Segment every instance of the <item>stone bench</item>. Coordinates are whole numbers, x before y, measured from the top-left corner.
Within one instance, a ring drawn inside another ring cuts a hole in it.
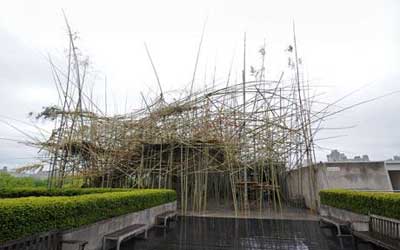
[[[337,235],[338,237],[345,236],[351,236],[351,234],[343,234],[342,231],[342,227],[345,227],[349,229],[350,232],[350,223],[346,221],[341,220],[333,217],[327,216],[321,216],[319,221],[321,228],[323,225],[323,223],[332,225],[336,227],[337,229]]]
[[[135,224],[133,225],[132,225],[122,229],[106,235],[104,235],[103,240],[103,250],[107,250],[107,241],[116,241],[117,243],[117,248],[115,249],[119,250],[121,242],[125,239],[136,236],[140,234],[145,233],[145,237],[143,238],[147,238],[147,236],[148,226],[144,224]]]
[[[163,227],[167,227],[167,224],[168,220],[172,219],[176,220],[177,218],[177,212],[175,211],[167,211],[161,214],[156,217],[156,222],[159,226],[160,223]]]

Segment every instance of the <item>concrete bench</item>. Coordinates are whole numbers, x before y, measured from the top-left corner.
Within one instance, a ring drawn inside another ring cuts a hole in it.
[[[337,229],[337,235],[338,237],[345,236],[351,236],[351,234],[343,234],[341,228],[344,227],[348,228],[350,232],[350,223],[346,221],[340,220],[339,219],[328,216],[321,216],[319,222],[321,227],[323,224],[323,223],[332,225],[336,227]]]
[[[177,218],[177,212],[175,211],[167,211],[161,214],[156,217],[156,221],[159,226],[160,223],[163,227],[167,227],[167,224],[168,220],[172,219],[176,220]]]
[[[396,250],[400,249],[400,221],[393,219],[381,216],[371,214],[370,216],[369,231],[364,232],[352,231],[354,242],[353,240],[355,249],[358,249],[358,242],[364,242],[368,243],[387,249],[392,250]]]
[[[148,226],[144,224],[136,224],[132,225],[122,229],[106,235],[104,235],[103,240],[103,250],[107,250],[107,241],[117,241],[117,248],[115,249],[119,250],[120,249],[120,245],[123,240],[127,238],[136,236],[140,234],[145,233],[145,237],[143,238],[147,238],[147,234]]]
[[[62,249],[62,246],[63,244],[76,245],[78,246],[78,250],[84,250],[85,247],[88,243],[88,241],[74,240],[61,240],[60,242],[60,246],[61,248],[59,249]]]

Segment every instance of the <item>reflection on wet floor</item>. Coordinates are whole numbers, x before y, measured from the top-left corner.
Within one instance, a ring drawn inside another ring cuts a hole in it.
[[[224,206],[216,207],[214,206],[212,209],[199,212],[188,211],[187,215],[191,216],[208,217],[238,218],[244,218],[267,219],[276,219],[299,220],[312,220],[319,221],[319,216],[315,213],[310,210],[299,208],[284,206],[279,209],[265,208],[261,211],[258,211],[257,209],[244,212],[245,211],[239,211],[237,214],[231,207],[222,207]]]
[[[149,233],[149,237],[147,240],[137,239],[132,239],[122,244],[121,250],[129,249],[142,250],[215,250],[219,249],[250,250],[270,250],[274,249],[291,250],[335,250],[339,249],[348,250],[352,249],[352,241],[350,237],[338,239],[335,232],[330,229],[321,229],[317,221],[287,220],[255,219],[216,218],[206,217],[188,217],[182,216],[177,223],[171,223],[171,227],[167,230],[155,227]],[[365,250],[364,246],[360,245],[359,250]]]

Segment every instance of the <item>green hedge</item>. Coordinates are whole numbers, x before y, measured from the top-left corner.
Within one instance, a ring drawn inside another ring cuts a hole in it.
[[[334,190],[324,190],[320,191],[321,204],[322,204],[362,214],[374,214],[396,219],[400,219],[400,193],[393,193],[373,192],[361,191],[343,190],[338,189]]]
[[[113,188],[75,188],[57,189],[53,189],[49,190],[46,188],[27,188],[21,187],[23,188],[0,188],[0,198],[17,198],[21,197],[40,196],[73,196],[87,194],[114,192],[128,191],[133,189]]]
[[[123,192],[113,192],[65,197],[32,197],[13,199],[0,199],[0,242],[16,239],[38,233],[54,230],[62,230],[75,228],[101,220],[141,210],[176,200],[176,195],[175,191],[169,190],[164,190],[148,189]]]

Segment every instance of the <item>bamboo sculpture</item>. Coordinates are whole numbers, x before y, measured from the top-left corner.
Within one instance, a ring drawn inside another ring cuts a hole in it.
[[[87,65],[80,58],[73,34],[67,22],[70,43],[66,69],[61,69],[52,64],[52,70],[62,105],[47,108],[37,117],[55,120],[56,126],[48,140],[39,143],[40,147],[50,154],[49,188],[61,188],[64,184],[64,179],[76,176],[83,178],[86,187],[171,188],[177,190],[182,214],[191,211],[203,211],[217,204],[231,204],[236,211],[255,209],[261,210],[266,206],[265,199],[269,197],[269,205],[279,209],[284,198],[282,176],[287,170],[299,167],[305,163],[312,166],[315,161],[314,146],[315,129],[327,114],[325,106],[317,111],[313,109],[314,100],[310,93],[310,86],[301,79],[300,64],[295,43],[289,50],[289,69],[277,80],[265,80],[265,47],[260,50],[262,61],[259,69],[253,69],[249,73],[244,62],[241,82],[231,83],[229,77],[223,88],[211,87],[195,92],[193,85],[184,97],[168,102],[165,97],[147,46],[146,50],[155,73],[160,90],[160,96],[155,100],[151,101],[143,96],[143,107],[133,112],[122,115],[109,115],[100,109],[85,91]]]

